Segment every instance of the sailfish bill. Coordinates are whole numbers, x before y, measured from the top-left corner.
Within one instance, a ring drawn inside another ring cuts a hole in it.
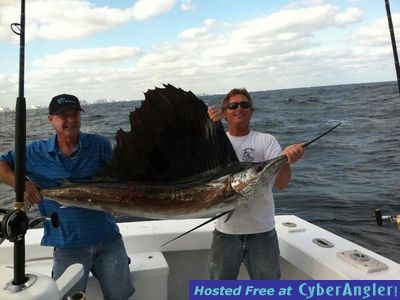
[[[187,92],[166,84],[163,88],[156,88],[145,93],[145,98],[140,107],[130,113],[131,130],[127,132],[119,128],[116,135],[116,145],[113,150],[113,159],[91,182],[81,183],[68,183],[55,188],[43,188],[41,191],[45,198],[56,200],[64,205],[81,207],[119,213],[138,217],[164,219],[203,217],[213,216],[234,209],[250,200],[262,187],[272,183],[276,174],[282,165],[286,163],[286,156],[281,156],[274,159],[258,163],[239,162],[235,152],[220,122],[212,122],[207,113],[207,106],[191,92]]]
[[[45,197],[56,200],[64,205],[82,207],[138,217],[161,219],[177,219],[203,217],[210,217],[235,208],[245,203],[255,195],[266,183],[271,182],[279,168],[286,162],[286,155],[260,163],[240,163],[217,174],[210,174],[206,177],[194,179],[186,182],[163,182],[148,184],[133,182],[86,183],[80,184],[65,184],[60,187],[44,189],[41,191]]]

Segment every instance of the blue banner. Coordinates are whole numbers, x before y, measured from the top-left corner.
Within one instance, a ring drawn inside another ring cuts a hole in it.
[[[361,300],[368,299],[373,300],[398,299],[400,290],[400,281],[390,280],[290,280],[206,280],[190,280],[189,285],[189,300],[229,299],[239,300],[292,299],[308,299],[315,300],[336,299]]]

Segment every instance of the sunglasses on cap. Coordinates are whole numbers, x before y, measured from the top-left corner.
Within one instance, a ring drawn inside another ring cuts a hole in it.
[[[227,109],[231,110],[235,110],[236,109],[240,106],[243,109],[247,109],[251,108],[251,104],[249,102],[245,101],[241,102],[231,102],[227,105]]]

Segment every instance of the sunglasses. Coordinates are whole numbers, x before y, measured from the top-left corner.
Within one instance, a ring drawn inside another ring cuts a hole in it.
[[[240,106],[243,109],[247,109],[251,108],[251,104],[248,102],[244,101],[242,102],[231,102],[227,105],[227,109],[231,110],[235,110],[236,109]]]

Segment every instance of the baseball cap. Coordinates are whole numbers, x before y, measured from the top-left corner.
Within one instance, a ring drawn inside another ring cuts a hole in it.
[[[50,115],[54,115],[59,114],[66,109],[73,108],[75,108],[81,111],[83,111],[83,110],[80,105],[79,99],[76,96],[67,94],[61,94],[52,98],[52,99],[49,106],[49,113]]]

